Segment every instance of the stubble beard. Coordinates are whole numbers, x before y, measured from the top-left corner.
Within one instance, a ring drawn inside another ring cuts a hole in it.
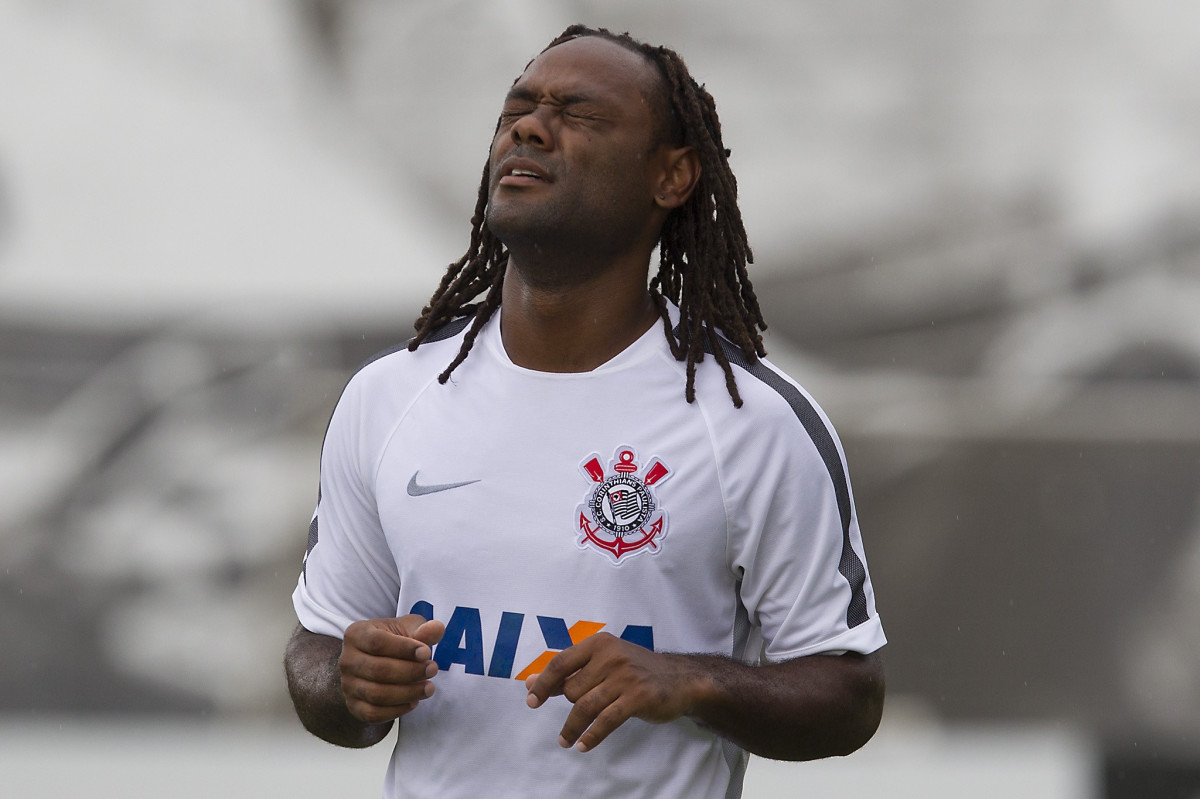
[[[510,251],[510,267],[517,267],[529,284],[546,288],[562,288],[587,282],[629,251],[637,239],[638,225],[636,220],[615,214],[604,215],[599,208],[578,205],[565,207],[561,204],[536,208],[515,208],[508,204],[491,202],[485,212],[485,222],[489,229]]]

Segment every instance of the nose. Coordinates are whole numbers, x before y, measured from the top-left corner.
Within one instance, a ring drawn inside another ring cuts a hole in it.
[[[515,144],[525,144],[544,149],[549,149],[553,147],[553,135],[547,122],[546,116],[548,109],[544,106],[540,106],[531,112],[520,117],[512,126],[510,132]]]

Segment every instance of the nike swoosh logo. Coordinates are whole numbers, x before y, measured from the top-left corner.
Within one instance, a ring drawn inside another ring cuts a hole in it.
[[[421,496],[436,493],[461,487],[475,483],[480,482],[479,479],[455,483],[422,485],[417,482],[419,471],[414,473],[407,485],[407,492],[409,496]]]

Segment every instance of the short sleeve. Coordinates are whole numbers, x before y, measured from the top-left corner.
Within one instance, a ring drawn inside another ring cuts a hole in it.
[[[759,361],[755,376],[769,388],[755,399],[763,418],[743,427],[739,440],[726,443],[741,463],[725,468],[735,500],[731,525],[730,566],[741,576],[740,597],[751,623],[762,636],[765,659],[775,662],[810,654],[851,651],[869,654],[886,643],[875,603],[842,448],[824,412],[795,384]]]
[[[373,486],[373,474],[377,457],[366,443],[371,437],[364,435],[370,423],[360,383],[352,379],[338,403],[327,430],[321,456],[319,500],[310,528],[303,569],[292,597],[299,622],[311,632],[342,638],[345,628],[357,620],[394,616],[400,585],[395,561],[381,526]]]

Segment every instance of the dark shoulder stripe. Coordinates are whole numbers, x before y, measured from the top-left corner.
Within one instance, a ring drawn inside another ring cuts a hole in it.
[[[470,316],[461,316],[456,319],[452,319],[428,335],[422,343],[427,344],[437,341],[441,341],[458,336],[471,320]],[[385,358],[393,353],[408,349],[408,345],[412,342],[411,338],[406,341],[379,351],[358,365],[353,374],[357,374],[381,358]]]
[[[845,471],[835,442],[821,417],[807,397],[791,383],[759,361],[752,364],[741,350],[723,338],[718,337],[727,359],[772,389],[785,399],[813,441],[831,477],[839,509],[842,529],[842,549],[839,566],[839,571],[851,586],[851,597],[846,616],[848,627],[853,628],[867,621],[868,615],[864,588],[866,576],[865,567],[851,545],[850,529],[853,510]]]
[[[432,332],[425,338],[425,343],[435,342],[447,339],[456,335],[464,329],[472,320],[474,316],[461,316],[444,324]]]

